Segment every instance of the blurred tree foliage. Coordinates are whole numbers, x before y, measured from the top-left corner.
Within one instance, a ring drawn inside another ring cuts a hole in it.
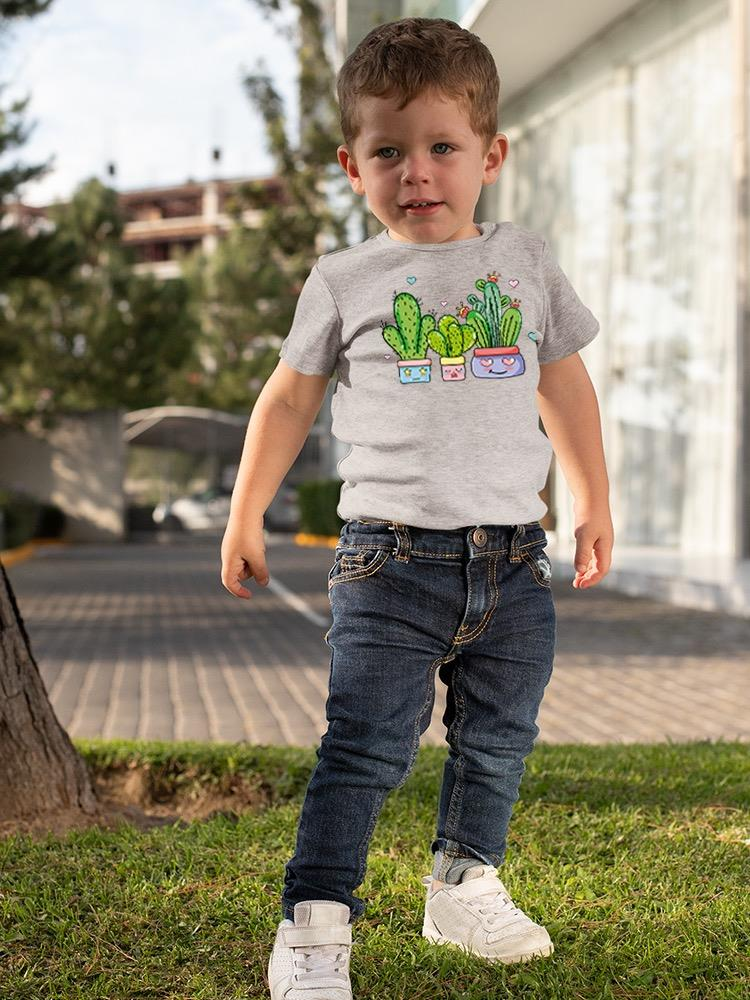
[[[132,251],[121,243],[123,225],[116,192],[92,178],[79,186],[70,202],[48,208],[57,236],[75,249],[76,266],[63,282],[28,275],[7,284],[4,308],[4,325],[12,336],[12,349],[4,353],[0,367],[0,406],[6,419],[24,425],[34,416],[45,428],[52,425],[57,412],[115,408],[136,409],[175,401],[166,397],[165,387],[170,377],[182,371],[197,336],[189,308],[187,285],[181,278],[167,281],[134,273]]]
[[[299,65],[299,136],[295,142],[288,134],[284,106],[261,59],[243,81],[245,92],[264,120],[268,147],[274,161],[276,185],[260,180],[238,185],[225,207],[233,225],[211,254],[199,251],[182,258],[182,277],[166,280],[134,274],[132,252],[121,243],[124,224],[116,192],[92,177],[80,185],[68,203],[48,207],[47,231],[9,224],[8,201],[18,199],[19,187],[50,172],[52,164],[24,166],[17,162],[0,171],[0,417],[5,423],[52,425],[59,411],[119,407],[130,409],[174,403],[248,413],[278,359],[278,349],[291,324],[299,292],[318,254],[347,244],[346,222],[361,211],[361,231],[366,232],[366,217],[335,157],[340,138],[334,72],[325,54],[321,11],[314,0],[293,0],[282,8],[281,0],[251,0],[294,45]],[[27,141],[22,117],[30,98],[3,108],[0,83],[0,157]],[[0,2],[0,34],[11,19],[47,11],[51,0]]]
[[[289,135],[283,103],[260,59],[244,80],[244,90],[265,123],[267,144],[281,189],[281,197],[270,196],[266,180],[239,184],[227,207],[233,221],[233,228],[212,255],[196,254],[186,264],[185,273],[200,313],[202,333],[200,388],[195,401],[235,412],[248,412],[278,360],[278,350],[291,325],[298,294],[318,255],[347,245],[347,224],[361,209],[335,156],[340,141],[334,70],[326,56],[321,10],[313,0],[294,0],[288,5],[276,0],[251,0],[295,48],[298,65],[299,134],[296,141]],[[252,222],[243,221],[243,212],[251,210]],[[283,22],[282,15],[290,15],[291,26]],[[364,215],[359,229],[365,229]]]
[[[18,228],[3,224],[8,202],[22,184],[45,176],[51,169],[50,163],[27,166],[15,161],[0,167],[0,296],[11,280],[29,277],[43,277],[53,280],[63,280],[76,262],[71,247],[63,244],[53,233],[45,232],[31,235]],[[23,114],[30,99],[12,101],[6,109],[3,105],[3,95],[6,85],[0,82],[0,157],[25,143],[31,131],[23,127]],[[35,16],[48,10],[52,0],[0,0],[0,45],[13,21]],[[0,323],[0,357],[4,358],[12,345],[8,339],[8,330]]]
[[[5,423],[23,427],[33,421],[48,429],[62,411],[122,407],[129,409],[165,403],[165,386],[170,376],[182,369],[197,336],[189,308],[187,284],[181,279],[165,282],[133,273],[132,253],[120,243],[124,225],[116,193],[93,178],[80,185],[69,203],[49,207],[46,227],[16,224],[15,218],[8,219],[10,199],[17,200],[19,186],[48,174],[51,164],[25,166],[15,162],[0,171],[0,415]],[[21,146],[28,137],[22,118],[28,99],[12,103],[7,112],[0,104],[0,157]],[[13,19],[45,12],[50,2],[0,2],[0,37]]]

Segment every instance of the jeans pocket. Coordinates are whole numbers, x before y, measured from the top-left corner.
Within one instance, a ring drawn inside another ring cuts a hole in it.
[[[329,591],[335,584],[372,577],[381,570],[392,554],[390,548],[339,545],[336,549],[335,560],[328,574],[328,587]]]
[[[537,545],[533,545],[529,548],[521,551],[521,555],[525,564],[529,569],[536,584],[547,589],[551,588],[552,567],[549,558],[544,550],[544,545],[542,541]]]

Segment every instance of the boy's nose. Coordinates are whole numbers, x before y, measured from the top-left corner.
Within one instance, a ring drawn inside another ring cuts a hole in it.
[[[405,159],[402,177],[402,182],[411,182],[428,179],[430,175],[429,169],[427,164],[423,158]]]

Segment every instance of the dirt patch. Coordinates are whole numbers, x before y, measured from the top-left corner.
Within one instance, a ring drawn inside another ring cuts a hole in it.
[[[153,817],[191,821],[211,818],[219,814],[236,816],[244,812],[266,808],[271,802],[271,789],[256,779],[251,781],[241,775],[227,775],[211,783],[202,781],[197,771],[187,771],[179,775],[179,783],[170,776],[159,773],[146,764],[94,774],[95,789],[100,797],[112,804],[137,807]]]
[[[213,783],[202,780],[197,772],[184,772],[178,776],[162,774],[149,765],[130,762],[127,766],[91,773],[98,804],[95,812],[87,814],[78,809],[67,809],[48,813],[42,816],[0,823],[0,837],[12,834],[26,834],[37,840],[49,833],[60,837],[69,831],[89,828],[95,826],[111,830],[124,823],[128,823],[143,831],[159,826],[174,825],[185,827],[191,823],[222,816],[234,821],[244,812],[256,812],[271,805],[272,793],[270,787],[256,779],[251,781],[241,775],[225,775]]]

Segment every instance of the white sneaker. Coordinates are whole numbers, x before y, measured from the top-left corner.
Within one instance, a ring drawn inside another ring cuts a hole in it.
[[[272,1000],[352,1000],[349,966],[352,937],[352,926],[349,922],[351,910],[345,904],[329,900],[305,900],[294,904],[294,921],[285,919],[278,926],[275,941],[268,965],[268,978]]]
[[[514,963],[551,955],[554,948],[546,928],[535,923],[515,905],[499,877],[495,865],[478,864],[467,869],[458,884],[447,884],[433,893],[431,889],[432,875],[423,877],[422,882],[428,887],[422,935],[436,943],[453,944],[493,962]]]

